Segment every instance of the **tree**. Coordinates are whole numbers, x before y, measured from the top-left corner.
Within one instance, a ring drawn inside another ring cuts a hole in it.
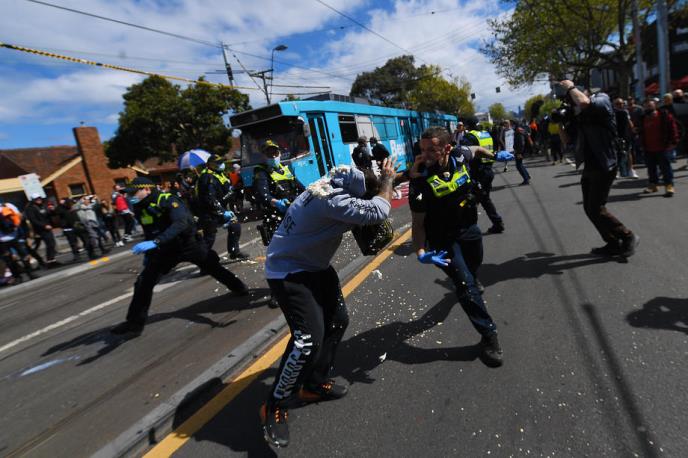
[[[447,113],[458,114],[462,116],[471,116],[476,112],[469,95],[471,91],[470,84],[466,81],[455,78],[451,82],[438,75],[438,67],[431,66],[424,70],[425,74],[414,89],[408,93],[408,104],[410,108],[420,111],[432,111],[439,110]]]
[[[425,66],[416,69],[414,62],[414,57],[405,55],[388,60],[382,67],[377,67],[372,71],[359,74],[352,85],[350,95],[380,100],[385,106],[402,106],[408,99],[406,95],[416,87],[425,71]]]
[[[505,107],[500,103],[494,103],[488,107],[488,110],[492,119],[495,121],[501,121],[507,118],[507,113]]]
[[[634,45],[632,40],[631,13],[631,0],[619,0],[612,2],[605,0],[501,0],[506,4],[516,6],[511,17],[489,21],[494,37],[481,49],[497,67],[498,73],[505,78],[513,88],[531,84],[543,76],[561,79],[568,76],[578,83],[589,86],[590,72],[595,67],[603,66],[616,70],[619,80],[619,93],[624,96],[629,93],[634,57]],[[647,24],[653,0],[638,0],[640,24]]]
[[[156,156],[161,162],[175,160],[179,152],[194,148],[200,148],[223,154],[228,150],[230,139],[230,129],[225,125],[223,117],[231,110],[238,111],[249,109],[248,96],[233,89],[201,83],[183,89],[160,77],[152,76],[139,83],[131,86],[123,96],[125,109],[119,114],[119,125],[113,137],[105,143],[105,150],[111,167],[124,167]]]

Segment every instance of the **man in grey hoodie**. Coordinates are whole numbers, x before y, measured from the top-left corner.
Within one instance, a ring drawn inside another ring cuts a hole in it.
[[[385,221],[390,213],[395,165],[389,158],[382,161],[381,175],[379,179],[369,170],[364,171],[346,166],[335,168],[329,176],[315,182],[292,203],[267,249],[266,276],[273,295],[277,300],[290,327],[291,337],[283,357],[269,398],[260,411],[265,437],[270,444],[279,447],[288,445],[287,407],[294,402],[304,403],[338,399],[347,394],[347,387],[335,384],[328,376],[339,344],[348,324],[348,315],[337,274],[330,263],[342,240],[343,234],[357,225],[373,225]]]

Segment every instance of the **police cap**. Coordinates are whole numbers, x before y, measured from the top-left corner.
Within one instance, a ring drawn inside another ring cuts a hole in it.
[[[146,188],[155,188],[156,184],[148,178],[144,177],[136,177],[127,184],[124,191],[129,194],[135,194],[138,190]]]
[[[264,152],[271,148],[274,148],[279,150],[279,146],[274,142],[271,140],[267,140],[262,146],[261,150]]]

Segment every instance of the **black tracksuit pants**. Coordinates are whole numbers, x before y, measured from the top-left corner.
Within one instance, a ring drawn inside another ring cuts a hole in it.
[[[494,172],[491,165],[489,166],[481,166],[480,170],[476,173],[477,180],[481,186],[481,190],[479,196],[479,201],[491,222],[495,226],[500,227],[504,226],[502,218],[498,213],[490,195],[494,178]]]
[[[291,332],[291,337],[282,359],[271,393],[271,402],[280,402],[297,393],[301,386],[316,385],[326,382],[334,360],[337,348],[348,325],[349,319],[337,274],[333,267],[317,272],[301,272],[290,274],[283,280],[268,279],[268,283],[285,316]]]
[[[203,271],[223,284],[232,291],[237,292],[246,290],[245,284],[232,273],[221,265],[216,251],[206,249],[202,242],[195,242],[180,249],[176,247],[162,248],[150,251],[145,255],[143,271],[138,275],[134,288],[134,294],[127,313],[127,321],[139,325],[145,325],[151,303],[154,287],[163,275],[167,273],[179,263],[185,261],[195,264]]]

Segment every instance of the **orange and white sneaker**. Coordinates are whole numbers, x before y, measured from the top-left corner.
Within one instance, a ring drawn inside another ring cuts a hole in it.
[[[666,185],[665,193],[664,196],[667,197],[673,197],[674,193],[675,193],[674,186],[672,185]]]
[[[651,184],[648,187],[643,190],[643,193],[647,194],[651,193],[655,193],[658,192],[658,188],[657,185]]]
[[[260,408],[259,412],[265,440],[271,445],[278,448],[285,447],[289,444],[289,431],[287,422],[288,418],[288,411],[286,408],[266,402]]]
[[[299,400],[306,403],[310,403],[340,399],[347,395],[348,391],[348,387],[341,385],[335,384],[333,379],[318,385],[306,385],[299,391],[298,396]]]

